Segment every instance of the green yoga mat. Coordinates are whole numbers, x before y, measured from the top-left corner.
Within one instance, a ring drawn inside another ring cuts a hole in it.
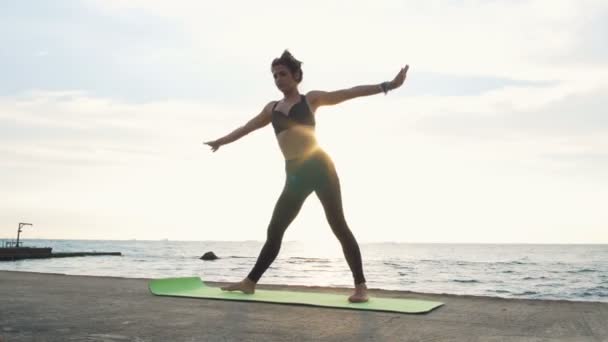
[[[371,297],[367,303],[349,303],[346,295],[342,295],[322,293],[269,290],[257,289],[254,294],[249,295],[238,292],[231,292],[223,291],[218,287],[206,286],[199,277],[187,277],[185,278],[170,278],[153,280],[149,282],[149,289],[154,295],[226,300],[247,301],[253,301],[270,303],[289,304],[348,309],[408,313],[417,314],[426,313],[442,305],[444,303],[421,300],[379,297]]]

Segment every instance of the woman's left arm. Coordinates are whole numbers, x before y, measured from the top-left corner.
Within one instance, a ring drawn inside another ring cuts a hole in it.
[[[389,82],[384,82],[380,84],[355,86],[355,87],[333,91],[322,91],[314,90],[307,93],[308,100],[314,107],[333,105],[358,97],[367,96],[390,91],[400,87],[404,82],[410,65],[407,65],[401,69],[395,78]]]

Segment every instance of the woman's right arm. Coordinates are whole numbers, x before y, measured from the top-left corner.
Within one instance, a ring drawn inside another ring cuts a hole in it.
[[[272,114],[272,108],[273,102],[269,102],[262,110],[261,112],[250,120],[244,125],[239,127],[230,133],[223,137],[212,141],[205,142],[204,144],[211,146],[213,152],[217,151],[220,146],[233,142],[250,133],[269,124],[271,122]]]

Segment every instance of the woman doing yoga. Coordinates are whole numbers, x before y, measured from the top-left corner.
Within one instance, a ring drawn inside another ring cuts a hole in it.
[[[260,113],[245,124],[223,137],[216,140],[205,142],[215,152],[222,146],[237,140],[253,131],[272,124],[280,149],[284,155],[286,176],[283,189],[275,205],[267,230],[267,237],[252,271],[241,281],[221,288],[227,291],[241,291],[248,294],[254,293],[256,284],[278,255],[284,233],[299,212],[307,197],[314,191],[321,202],[329,225],[341,244],[346,260],[354,277],[354,292],[348,299],[352,302],[364,302],[368,300],[360,250],[357,242],[346,222],[343,211],[339,179],[332,160],[329,155],[318,146],[314,133],[316,109],[322,106],[331,106],[353,98],[388,92],[401,86],[405,80],[409,65],[403,67],[392,81],[378,84],[356,86],[351,88],[327,92],[315,90],[309,91],[304,95],[299,92],[298,86],[303,76],[301,62],[294,58],[286,49],[281,56],[272,60],[271,69],[275,84],[283,95],[283,99],[267,103]]]

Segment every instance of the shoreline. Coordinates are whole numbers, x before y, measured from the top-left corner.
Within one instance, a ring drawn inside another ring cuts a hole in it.
[[[409,298],[419,298],[431,300],[436,300],[439,298],[450,297],[468,299],[508,300],[511,301],[537,301],[563,303],[578,303],[607,304],[608,302],[580,300],[557,299],[512,298],[492,296],[445,293],[428,293],[403,290],[394,290],[371,287],[367,289],[383,296],[388,297],[395,295],[405,295]],[[269,284],[259,283],[256,288],[263,289],[325,292],[332,293],[341,293],[345,291],[349,291],[353,288],[348,287],[332,286],[312,286],[284,284]],[[136,277],[106,276],[75,274],[58,273],[46,272],[18,271],[4,270],[0,270],[0,276],[2,272],[13,273],[25,273],[37,275],[50,275],[76,277],[84,277],[106,279],[132,279],[144,281],[149,281],[156,278]],[[205,284],[217,287],[228,284],[228,282],[207,281],[203,280]]]
[[[580,300],[552,298],[547,299],[529,298],[515,298],[483,295],[448,293],[420,292],[405,290],[398,290],[368,287],[368,290],[377,292],[385,296],[389,296],[393,294],[415,296],[411,298],[423,298],[431,300],[436,300],[440,297],[446,297],[478,299],[503,300],[513,300],[557,302],[568,303],[581,303],[608,304],[608,302],[593,300]],[[263,289],[271,289],[282,290],[334,292],[341,291],[350,291],[352,287],[334,286],[314,286],[287,284],[270,284],[260,283],[256,288]],[[145,281],[151,280],[156,278],[138,277],[131,277],[100,275],[72,274],[49,272],[0,270],[0,274],[4,272],[37,274],[42,275],[51,275],[66,276],[117,279],[135,279]],[[207,281],[203,279],[204,283],[209,285],[218,287],[229,283],[230,282]]]
[[[132,278],[10,271],[0,271],[0,337],[7,341],[64,341],[68,340],[131,341],[205,341],[255,340],[263,341],[306,340],[344,341],[349,340],[389,341],[450,340],[485,341],[490,340],[513,341],[527,340],[558,341],[608,341],[608,303],[559,300],[516,299],[467,295],[429,294],[389,290],[370,289],[370,296],[385,296],[442,301],[444,305],[427,314],[401,314],[276,304],[153,296],[147,289],[148,278]],[[331,287],[269,285],[260,284],[258,288],[335,293],[349,295],[351,289]],[[214,287],[225,283],[207,282]]]

